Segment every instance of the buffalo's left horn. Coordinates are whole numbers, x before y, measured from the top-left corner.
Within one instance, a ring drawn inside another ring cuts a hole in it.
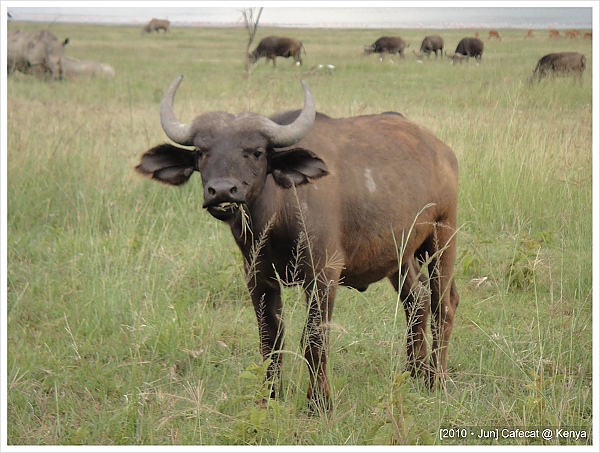
[[[166,135],[174,142],[181,145],[188,146],[193,145],[194,133],[192,124],[181,123],[175,115],[173,106],[175,94],[183,78],[183,74],[174,79],[170,86],[165,93],[161,102],[160,117],[162,127]]]
[[[288,125],[280,125],[265,117],[261,119],[260,131],[266,137],[270,139],[271,144],[275,147],[283,147],[290,146],[296,143],[306,136],[312,127],[316,114],[316,110],[314,97],[308,85],[303,81],[301,81],[304,92],[304,107],[294,122]]]

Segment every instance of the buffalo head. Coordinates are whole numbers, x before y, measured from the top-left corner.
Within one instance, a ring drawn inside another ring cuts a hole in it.
[[[267,175],[271,174],[276,183],[285,188],[303,184],[327,174],[325,163],[309,150],[299,149],[275,150],[292,146],[308,134],[313,124],[316,112],[314,98],[308,86],[302,81],[305,96],[304,107],[296,119],[289,124],[282,125],[258,114],[246,112],[235,115],[223,112],[210,112],[199,115],[190,123],[179,122],[173,108],[175,94],[182,80],[180,75],[172,83],[164,95],[161,105],[161,125],[167,136],[178,145],[194,147],[194,152],[168,144],[160,145],[146,152],[136,170],[167,184],[180,185],[188,181],[194,171],[200,172],[204,191],[204,208],[217,219],[225,221],[234,221],[239,214],[241,205],[252,203],[262,191]]]

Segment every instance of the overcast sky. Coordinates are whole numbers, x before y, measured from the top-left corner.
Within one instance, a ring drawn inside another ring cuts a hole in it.
[[[452,7],[448,7],[449,2],[278,2],[180,2],[174,1],[168,2],[146,2],[143,7],[137,2],[54,2],[48,7],[45,2],[34,2],[32,7],[27,2],[5,1],[6,7],[14,20],[41,21],[115,23],[143,23],[152,17],[167,18],[174,24],[236,25],[241,23],[241,9],[248,6],[265,6],[260,21],[262,25],[332,27],[364,27],[379,28],[394,27],[417,28],[475,27],[518,28],[592,28],[592,2],[451,2]],[[493,7],[479,7],[482,5],[493,5]]]

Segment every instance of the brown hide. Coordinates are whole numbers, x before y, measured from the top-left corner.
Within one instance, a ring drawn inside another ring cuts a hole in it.
[[[153,18],[148,23],[142,30],[142,33],[150,33],[154,31],[158,32],[163,29],[166,34],[170,29],[170,21],[161,19]]]
[[[422,58],[425,54],[429,59],[432,52],[435,54],[437,60],[439,50],[440,56],[444,55],[443,54],[444,41],[441,36],[437,35],[431,35],[425,37],[422,42],[420,49],[418,53],[413,50],[413,52],[418,58]]]
[[[290,112],[273,117],[274,123],[295,126],[299,121],[295,118],[311,119],[302,129],[303,138],[296,138],[284,148],[275,149],[257,126],[262,123],[256,114],[229,115],[222,112],[212,112],[201,115],[187,125],[179,124],[169,116],[173,106],[163,98],[163,127],[169,137],[180,136],[183,144],[195,146],[193,152],[167,144],[157,146],[143,155],[136,171],[165,183],[179,185],[187,182],[194,171],[200,171],[204,190],[204,205],[212,215],[228,224],[244,258],[248,287],[257,316],[262,355],[273,360],[268,377],[276,380],[281,368],[281,355],[283,330],[280,280],[303,285],[309,306],[308,317],[304,332],[305,356],[310,372],[309,399],[314,404],[330,407],[330,388],[326,370],[328,331],[338,284],[364,290],[372,283],[387,277],[403,299],[408,324],[407,355],[409,367],[413,374],[423,374],[429,385],[445,381],[446,355],[459,298],[454,281],[454,263],[456,255],[458,164],[453,151],[426,129],[395,113],[335,119],[314,112],[314,99],[305,84],[305,106],[302,112]],[[427,363],[427,326],[431,312],[431,360]],[[421,264],[428,270],[422,273]]]
[[[476,38],[468,37],[464,37],[458,44],[456,48],[455,53],[451,56],[446,53],[446,57],[447,56],[452,59],[452,63],[458,60],[461,64],[465,58],[468,62],[470,57],[474,57],[478,64],[481,62],[484,47],[484,43],[480,39]]]
[[[383,36],[377,40],[371,45],[365,46],[364,50],[365,56],[374,53],[379,53],[380,58],[383,62],[383,54],[387,53],[392,55],[397,54],[402,58],[406,57],[404,53],[406,48],[411,47],[405,40],[398,36]]]
[[[573,75],[578,77],[581,80],[584,71],[586,67],[586,59],[584,55],[577,52],[561,52],[559,53],[554,53],[543,56],[538,62],[532,76],[531,81],[539,81],[548,75],[563,76]]]
[[[250,62],[255,63],[261,58],[265,57],[268,64],[269,60],[273,61],[273,66],[276,66],[276,57],[282,57],[287,58],[292,57],[294,60],[294,64],[302,64],[302,57],[303,43],[297,39],[277,36],[269,36],[262,39],[254,50],[249,55]]]
[[[316,223],[314,228],[321,230],[315,237],[336,237],[336,243],[329,246],[328,255],[339,254],[345,266],[341,273],[341,284],[361,289],[374,282],[393,275],[397,271],[398,259],[394,238],[398,243],[407,235],[420,210],[432,203],[437,204],[421,212],[407,246],[406,255],[414,254],[425,238],[431,236],[437,220],[449,218],[454,228],[456,212],[447,212],[457,192],[456,181],[457,165],[452,151],[423,128],[397,115],[386,114],[339,119],[318,116],[309,136],[294,146],[312,150],[327,164],[329,175],[309,185],[298,188],[300,200],[308,205],[307,220]],[[293,203],[293,194],[284,192],[282,205]],[[437,183],[431,184],[433,174]]]

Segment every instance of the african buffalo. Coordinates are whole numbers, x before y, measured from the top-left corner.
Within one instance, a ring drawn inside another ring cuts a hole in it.
[[[260,58],[265,57],[267,65],[270,58],[273,62],[273,66],[276,66],[276,57],[280,56],[286,58],[293,57],[294,61],[294,64],[302,64],[302,50],[305,50],[302,42],[297,39],[277,36],[269,36],[262,39],[256,48],[248,55],[249,61],[253,64],[257,62]]]
[[[161,19],[153,18],[148,23],[142,30],[142,34],[145,33],[150,33],[154,31],[158,32],[163,29],[166,34],[170,29],[170,21]]]
[[[64,57],[63,62],[64,77],[67,79],[71,78],[84,77],[114,78],[116,73],[113,67],[106,63],[90,60],[84,60],[68,57]]]
[[[580,80],[581,80],[583,72],[586,68],[586,60],[585,56],[577,52],[562,52],[560,53],[554,53],[543,56],[538,62],[533,72],[531,79],[532,83],[536,78],[538,82],[549,74],[559,76],[578,75]]]
[[[385,36],[380,38],[370,45],[366,45],[364,48],[365,55],[369,55],[373,53],[379,53],[381,62],[383,59],[383,54],[387,53],[392,55],[397,54],[402,58],[405,58],[404,52],[406,48],[410,47],[410,43],[408,46],[405,40],[398,36],[391,37],[389,36]]]
[[[314,96],[303,81],[304,108],[267,118],[255,113],[230,114],[223,112],[203,113],[187,124],[181,123],[174,113],[174,97],[182,79],[180,75],[172,83],[162,98],[160,118],[164,132],[178,147],[168,143],[159,145],[145,152],[135,170],[160,182],[176,186],[186,183],[195,171],[200,172],[204,192],[203,207],[213,216],[228,225],[243,256],[248,287],[258,321],[260,345],[263,357],[272,359],[267,378],[275,383],[281,370],[283,343],[281,284],[302,284],[309,309],[303,336],[310,381],[307,395],[311,403],[331,408],[329,380],[326,371],[328,335],[338,284],[364,291],[370,284],[387,277],[403,300],[407,324],[407,355],[410,372],[424,376],[428,385],[443,384],[446,373],[446,356],[459,299],[454,279],[457,222],[458,166],[454,152],[428,130],[393,112],[337,119],[316,112]],[[427,364],[427,323],[431,312],[432,352]]]
[[[467,59],[467,63],[470,57],[474,57],[479,65],[480,61],[481,62],[484,44],[480,39],[476,38],[469,37],[465,37],[458,44],[454,54],[451,56],[446,53],[446,55],[451,59],[453,65],[457,60],[462,64],[462,59]]]
[[[420,60],[423,56],[427,55],[430,59],[430,55],[433,51],[437,60],[439,50],[441,57],[443,54],[444,41],[442,37],[438,35],[431,35],[424,38],[422,42],[421,47],[418,53],[413,50],[413,52]]]
[[[9,31],[7,37],[7,62],[8,74],[18,71],[27,74],[31,74],[45,76],[50,76],[56,79],[60,79],[64,78],[63,61],[65,51],[65,47],[69,42],[69,37],[61,42],[49,30],[43,30],[33,33],[26,32],[21,30]]]

